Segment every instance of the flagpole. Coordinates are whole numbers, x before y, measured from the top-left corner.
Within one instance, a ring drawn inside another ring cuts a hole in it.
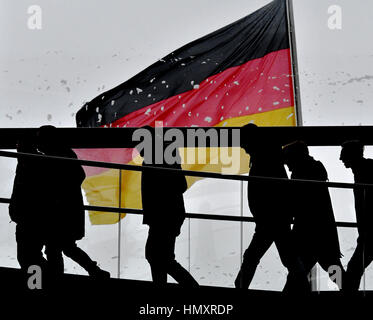
[[[303,126],[303,122],[301,106],[300,89],[298,73],[297,49],[296,44],[295,30],[294,25],[293,1],[291,0],[286,0],[286,4],[287,18],[289,39],[291,64],[292,75],[293,91],[295,103],[295,112],[296,126]]]
[[[291,65],[292,75],[293,91],[295,106],[294,108],[295,112],[296,126],[303,126],[303,122],[301,106],[300,89],[299,80],[298,65],[297,54],[296,39],[295,32],[294,21],[293,0],[286,0],[286,4],[287,18],[289,39],[290,51]],[[318,286],[317,282],[318,276],[318,271],[315,265],[310,272],[309,277],[312,291],[318,291]]]

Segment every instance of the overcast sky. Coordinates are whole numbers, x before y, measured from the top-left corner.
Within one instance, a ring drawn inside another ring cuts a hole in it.
[[[269,2],[265,0],[192,0],[186,1],[164,0],[151,1],[147,0],[128,1],[118,0],[85,0],[73,1],[51,0],[26,1],[0,0],[0,36],[2,49],[0,53],[0,88],[2,98],[0,102],[0,127],[33,127],[48,123],[58,126],[75,127],[75,114],[84,101],[92,99],[98,94],[119,84],[178,47],[230,23],[248,14]],[[372,114],[369,107],[373,100],[373,44],[371,40],[373,0],[294,0],[294,10],[304,125],[346,125],[371,124]],[[28,7],[32,4],[39,5],[42,10],[42,30],[28,30]],[[342,10],[342,30],[332,30],[328,29],[328,8],[332,5],[339,5]]]

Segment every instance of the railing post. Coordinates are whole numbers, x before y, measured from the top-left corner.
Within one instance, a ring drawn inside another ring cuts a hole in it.
[[[366,249],[365,243],[366,239],[365,234],[365,229],[364,232],[363,237],[364,235],[363,244],[363,262],[362,260],[364,270],[363,277],[363,292],[364,298],[366,295],[366,278],[365,259],[365,247]],[[366,215],[367,213],[365,209],[366,209],[366,204],[365,206],[366,200],[366,187],[364,187],[363,190],[363,219],[365,220]]]
[[[243,261],[243,221],[240,221],[240,266],[242,265]],[[240,184],[240,213],[241,219],[243,216],[243,182],[241,179]]]
[[[118,264],[117,268],[118,268],[117,273],[117,277],[119,280],[120,276],[121,258],[121,214],[119,210],[118,216]],[[120,210],[121,206],[121,200],[122,190],[121,186],[122,178],[122,171],[123,170],[119,169],[119,188],[118,205]]]

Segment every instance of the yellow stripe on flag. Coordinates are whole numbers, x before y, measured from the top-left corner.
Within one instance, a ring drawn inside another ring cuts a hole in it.
[[[226,148],[230,155],[236,154],[236,157],[232,159],[233,163],[238,165],[227,166],[222,164],[220,157],[222,151],[217,148],[192,148],[181,148],[180,153],[183,162],[182,167],[185,170],[212,172],[221,173],[224,166],[224,173],[229,174],[243,174],[249,172],[249,157],[240,147],[237,153],[232,153],[234,148]],[[98,175],[87,177],[83,184],[87,199],[90,205],[115,207],[119,207],[119,170],[114,169],[110,169]],[[248,123],[252,122],[259,126],[295,126],[294,107],[289,107],[263,113],[240,117],[233,118],[225,120],[215,126],[219,127],[225,126],[230,127],[240,127]],[[121,208],[142,209],[141,196],[141,172],[124,170],[123,169],[121,183]],[[118,214],[114,213],[105,213],[92,211],[90,214],[90,222],[95,225],[104,224],[113,224],[118,222]],[[196,164],[185,164],[185,156],[188,151],[192,153],[205,152],[206,156],[206,163]],[[186,177],[189,188],[201,178],[195,177]],[[134,165],[141,162],[138,158],[128,163]],[[122,218],[126,215],[122,214]]]

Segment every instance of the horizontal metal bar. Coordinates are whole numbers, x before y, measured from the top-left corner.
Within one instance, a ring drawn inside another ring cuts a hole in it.
[[[361,140],[366,145],[373,145],[373,126],[303,126],[299,127],[258,127],[258,136],[275,140],[283,145],[296,140],[303,140],[310,146],[340,146],[344,141],[355,139]],[[133,133],[137,128],[57,128],[53,134],[54,139],[63,141],[67,145],[74,148],[132,148],[139,142],[134,142],[132,138]],[[36,137],[37,128],[0,128],[0,149],[15,149],[17,141],[25,137]],[[188,128],[187,127],[178,128],[186,137],[189,130],[201,129],[206,131],[211,129],[211,127]],[[231,134],[232,129],[237,129],[240,127],[213,127],[216,131],[227,130]],[[209,146],[220,146],[218,145],[210,145],[211,142],[207,140]],[[176,128],[163,128],[165,132],[170,129]],[[256,137],[246,137],[249,139],[256,139]],[[230,147],[233,139],[229,139]]]
[[[235,175],[210,172],[182,170],[183,175],[208,178],[213,178],[225,180],[247,181],[252,182],[264,182],[262,181],[281,183],[287,183],[299,185],[309,184],[322,185],[332,188],[342,188],[346,189],[363,188],[373,188],[373,184],[349,183],[331,182],[311,180],[292,179],[282,178],[277,178],[257,176]],[[56,161],[65,161],[76,162],[83,166],[87,166],[136,171],[148,171],[155,170],[177,172],[181,171],[177,169],[147,166],[146,167],[142,166],[114,163],[88,160],[84,160],[60,157],[40,155],[6,151],[0,151],[0,156],[15,158],[20,158],[25,157],[39,159],[45,161],[49,160]]]
[[[204,214],[198,213],[186,213],[187,218],[197,219],[212,220],[222,221],[243,222],[256,222],[253,217],[234,216],[226,215]],[[105,213],[118,213],[118,214],[122,213],[131,214],[142,215],[143,211],[142,209],[123,208],[107,207],[86,205],[84,208],[86,210],[93,211],[97,211]],[[337,227],[351,227],[356,228],[358,224],[351,222],[336,222]],[[0,198],[0,203],[10,203],[10,199],[6,198]]]

